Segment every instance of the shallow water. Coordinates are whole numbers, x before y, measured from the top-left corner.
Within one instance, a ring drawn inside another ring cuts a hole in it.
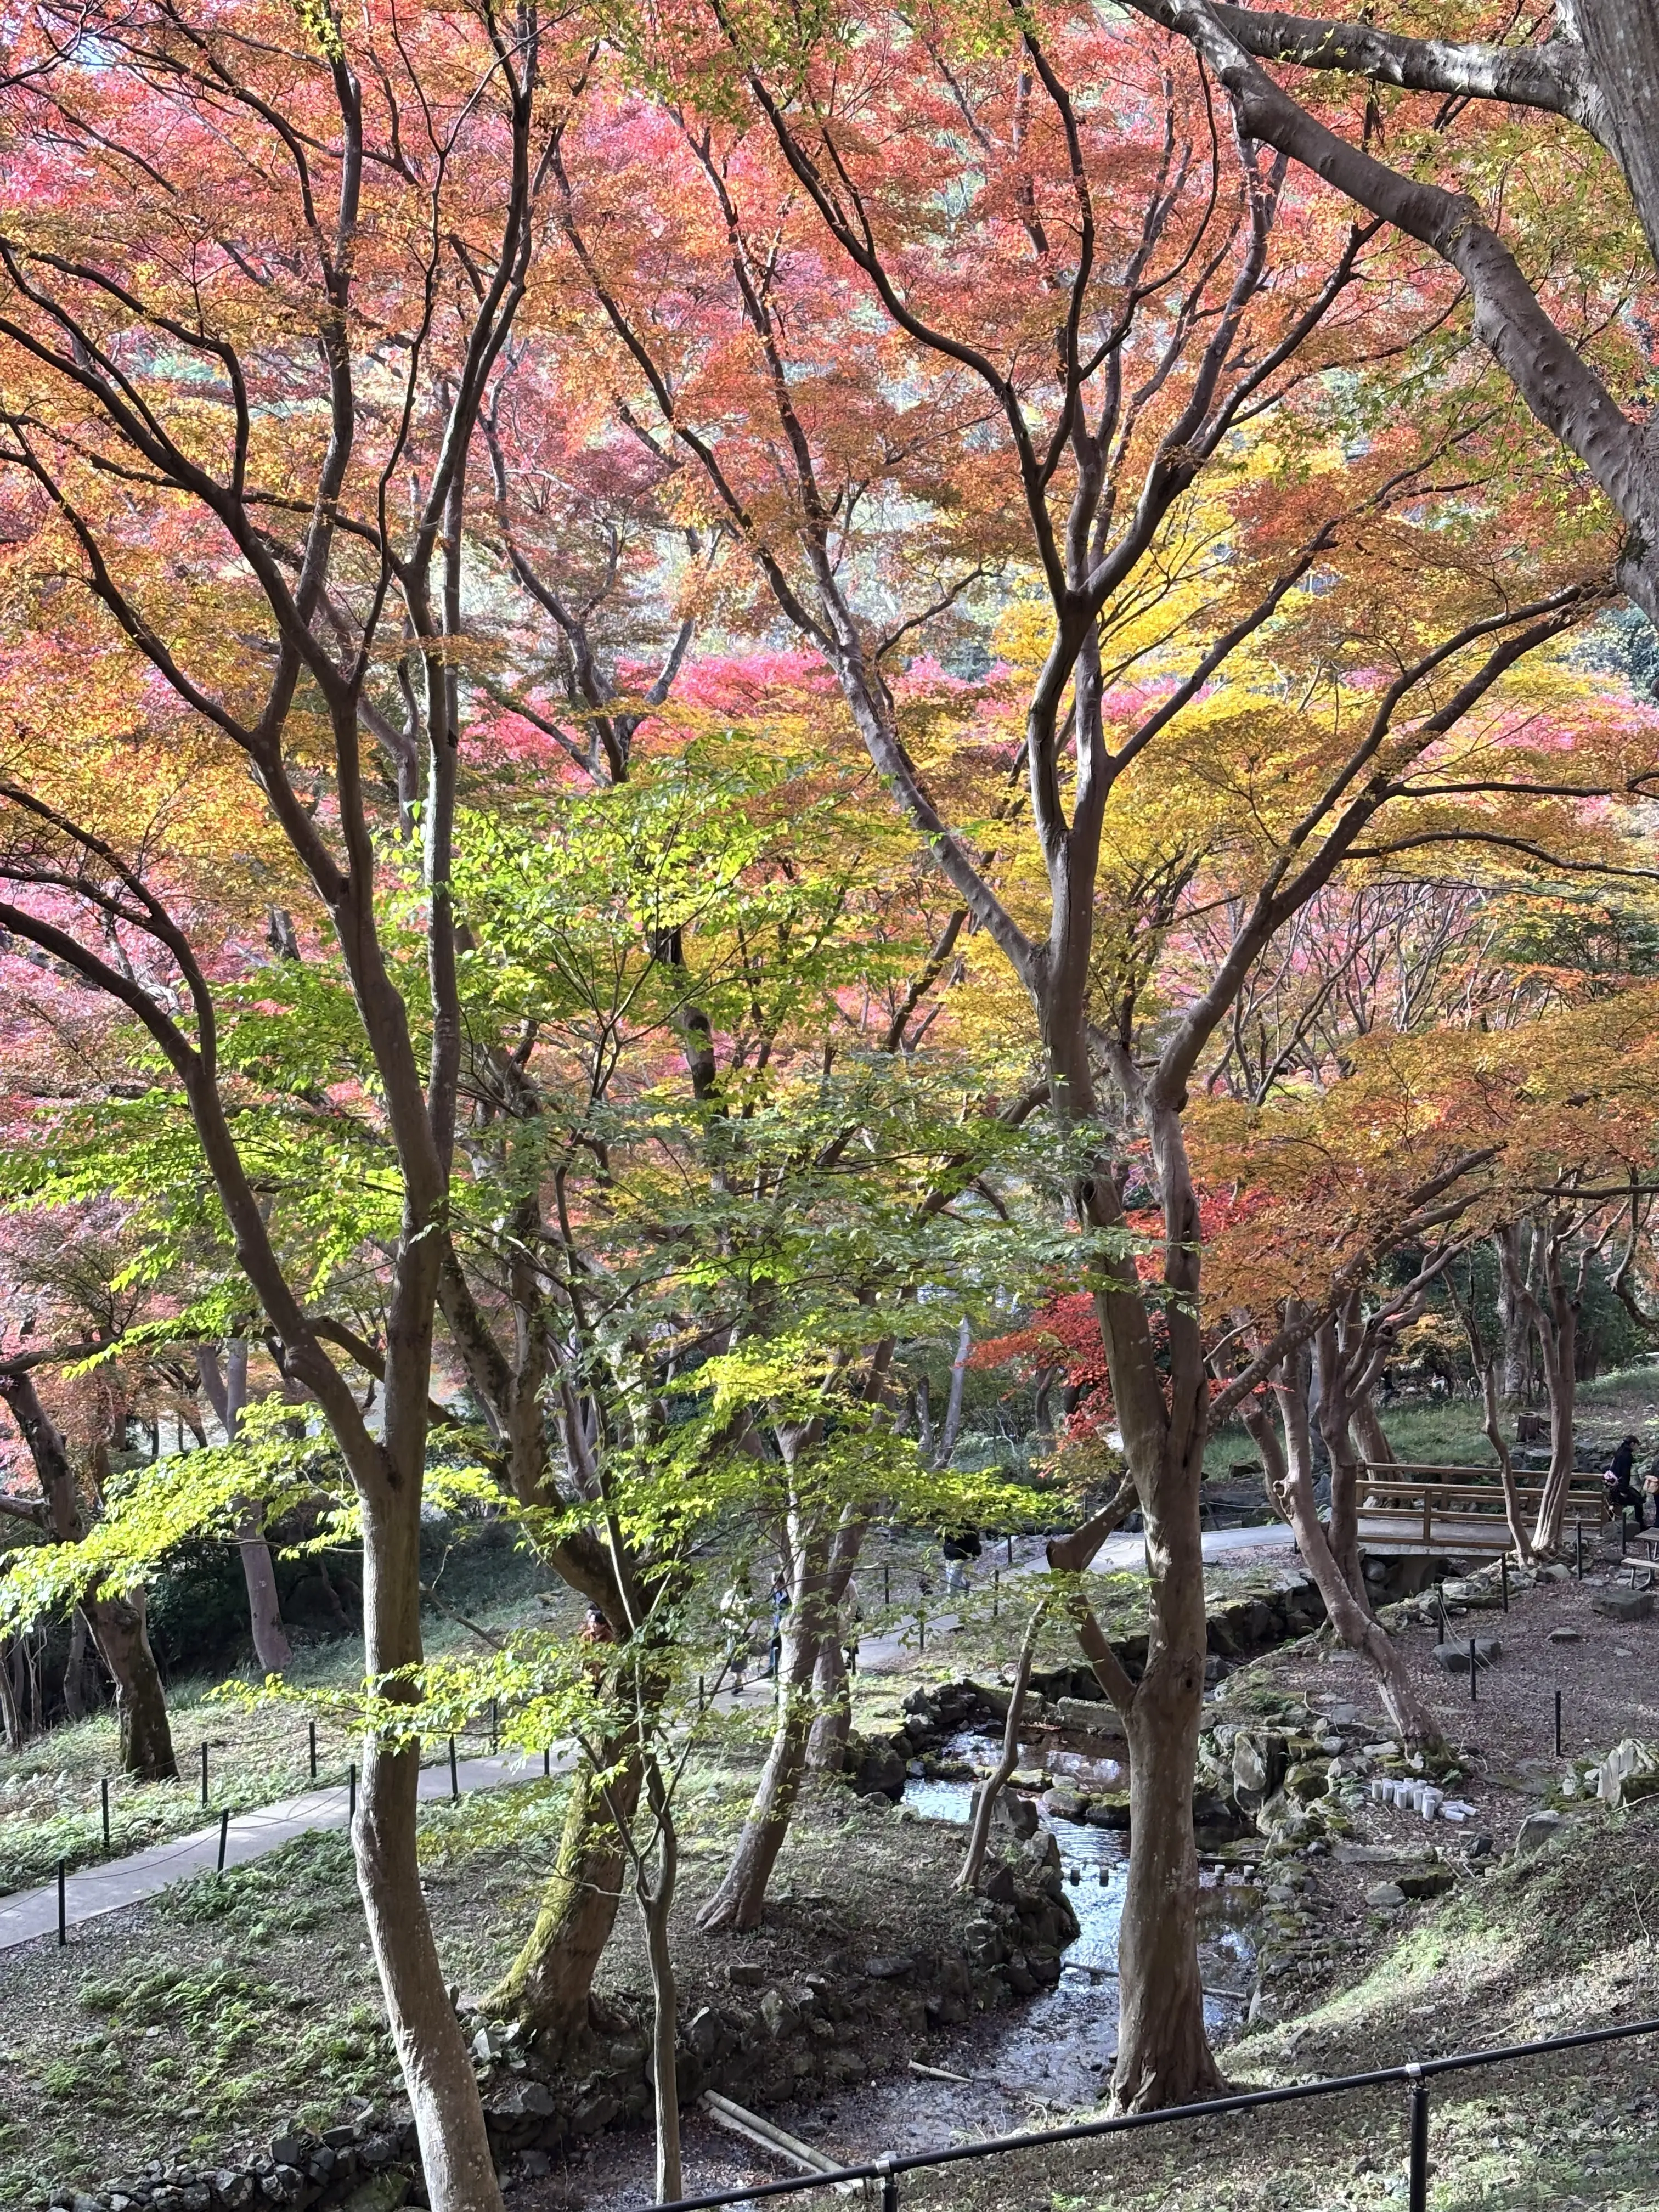
[[[1039,1808],[1039,1820],[1057,1838],[1068,1897],[1080,1924],[1079,1936],[1065,1950],[1060,1984],[985,2025],[975,2072],[1015,2097],[1069,2109],[1093,2100],[1115,2057],[1117,2033],[1117,1951],[1127,1869],[1127,1838],[1121,1832],[1050,1818]],[[1206,1990],[1206,2021],[1213,2038],[1236,2031],[1249,1996],[1255,1952],[1249,1925],[1259,1893],[1206,1873],[1201,1901],[1200,1970]],[[1126,1771],[1116,1763],[1043,1741],[1028,1751],[1054,1774],[1095,1790],[1122,1785]],[[967,1825],[974,1785],[969,1782],[910,1781],[902,1802],[921,1817]],[[969,1736],[948,1744],[945,1755],[987,1765],[996,1751],[988,1739]]]

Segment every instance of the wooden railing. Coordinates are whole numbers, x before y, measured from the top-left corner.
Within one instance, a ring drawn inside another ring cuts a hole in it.
[[[1498,1470],[1387,1462],[1362,1462],[1358,1509],[1364,1522],[1389,1522],[1388,1534],[1421,1541],[1425,1547],[1459,1540],[1503,1540],[1506,1528],[1503,1488]],[[1599,1475],[1576,1474],[1569,1480],[1565,1519],[1599,1528],[1607,1516],[1605,1487]],[[1524,1520],[1535,1522],[1545,1494],[1543,1483],[1529,1481],[1516,1484],[1516,1494]]]

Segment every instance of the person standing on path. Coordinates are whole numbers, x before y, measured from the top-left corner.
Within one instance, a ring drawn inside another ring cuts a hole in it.
[[[1643,1511],[1641,1498],[1632,1486],[1634,1457],[1638,1440],[1635,1436],[1626,1436],[1618,1446],[1604,1474],[1610,1512],[1616,1517],[1626,1511],[1632,1512],[1638,1529],[1642,1525]]]
[[[776,1680],[780,1676],[783,1621],[790,1605],[790,1593],[783,1572],[781,1567],[775,1573],[770,1595],[770,1637],[767,1679]]]
[[[948,1595],[965,1597],[969,1589],[969,1560],[981,1557],[983,1545],[976,1530],[965,1528],[941,1531],[941,1551],[946,1564],[945,1588]]]

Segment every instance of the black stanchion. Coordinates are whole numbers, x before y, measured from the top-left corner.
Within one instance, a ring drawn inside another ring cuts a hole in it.
[[[701,1673],[698,1678],[697,1699],[697,1710],[700,1716],[706,1708],[705,1677]]]
[[[349,1765],[349,1822],[355,1822],[357,1772],[355,1762]]]
[[[993,1616],[994,1621],[999,1618],[1000,1601],[1000,1571],[994,1571],[994,1591]]]
[[[58,1941],[59,1948],[65,1947],[67,1942],[66,1897],[67,1859],[60,1856],[57,1863],[58,1919]]]
[[[1577,1578],[1582,1581],[1583,1575],[1583,1528],[1582,1520],[1575,1520],[1576,1574]]]
[[[455,1736],[452,1733],[448,1740],[449,1761],[452,1801],[459,1802],[459,1787],[456,1743]]]
[[[1500,1555],[1500,1582],[1502,1610],[1506,1614],[1510,1608],[1510,1592],[1507,1553]]]
[[[222,1809],[217,1854],[216,1873],[222,1877],[224,1872],[228,1840],[229,1811],[227,1808]]]
[[[925,1650],[926,1623],[926,1615],[925,1607],[918,1607],[918,1627],[919,1632],[918,1649],[919,1654]]]
[[[1006,1562],[1011,1567],[1013,1562],[1012,1537],[1011,1533],[1006,1537]]]
[[[111,1844],[111,1824],[109,1778],[106,1776],[101,1778],[100,1792],[101,1799],[103,1845],[106,1851],[109,1850]]]
[[[550,1778],[550,1747],[546,1747],[544,1751],[544,1778]]]
[[[1472,1636],[1468,1640],[1468,1662],[1472,1703],[1476,1702],[1478,1695],[1477,1682],[1478,1672],[1476,1646],[1476,1639]]]
[[[200,1749],[200,1799],[202,1807],[205,1808],[209,1802],[209,1743],[204,1739]]]
[[[884,1589],[884,1606],[890,1608],[890,1568],[888,1563],[884,1563],[883,1569]]]
[[[308,1724],[309,1768],[311,1779],[314,1782],[318,1779],[318,1750],[316,1722],[313,1719]]]
[[[1561,1756],[1563,1748],[1562,1720],[1563,1694],[1559,1686],[1554,1692],[1554,1747],[1556,1757]]]
[[[1427,2212],[1429,2119],[1429,2094],[1427,2083],[1419,2075],[1411,2082],[1410,2136],[1410,2160],[1407,2204],[1409,2212]]]

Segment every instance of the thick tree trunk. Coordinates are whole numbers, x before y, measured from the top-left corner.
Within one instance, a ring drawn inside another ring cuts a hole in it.
[[[177,1779],[179,1771],[171,1735],[164,1692],[148,1637],[143,1592],[126,1599],[93,1596],[85,1601],[89,1623],[101,1656],[114,1684],[121,1769],[125,1774],[150,1782]]]
[[[1152,1632],[1146,1667],[1124,1717],[1129,1750],[1131,1820],[1129,1863],[1119,1941],[1121,2008],[1114,2097],[1119,2109],[1133,2112],[1218,2092],[1224,2084],[1207,2044],[1197,1951],[1198,1866],[1193,1826],[1193,1790],[1205,1674],[1206,1621],[1198,1500],[1204,1440],[1201,1413],[1184,1452],[1169,1451],[1151,1480],[1139,1485],[1149,1567]]]
[[[1521,1289],[1522,1278],[1519,1253],[1512,1249],[1506,1265],[1504,1254],[1499,1253],[1497,1307],[1502,1337],[1502,1397],[1511,1404],[1528,1401],[1532,1380],[1531,1342],[1534,1322]],[[1517,1236],[1517,1225],[1498,1232],[1498,1241]]]
[[[494,2016],[520,2021],[538,2032],[544,2048],[557,2049],[594,2024],[592,1983],[615,1923],[628,1867],[612,1806],[621,1819],[631,1820],[637,1807],[641,1771],[635,1757],[602,1790],[592,1765],[583,1757],[574,1776],[556,1867],[544,1893],[535,1926],[507,1975],[485,2002]],[[608,1743],[601,1753],[609,1765],[622,1756],[625,1746]]]
[[[1367,1462],[1383,1466],[1397,1463],[1397,1459],[1377,1413],[1373,1395],[1368,1390],[1352,1405],[1349,1414],[1349,1436],[1358,1457]]]
[[[501,2201],[469,2051],[449,1997],[421,1883],[416,1841],[420,1747],[368,1738],[354,1838],[360,1894],[387,2006],[390,2027],[410,2101],[433,2212],[501,2212]],[[363,1499],[365,1670],[370,1682],[380,1681],[421,1660],[418,1556],[420,1485],[405,1475],[368,1494]],[[427,1363],[416,1358],[421,1406],[424,1409]],[[393,1427],[396,1408],[388,1393],[387,1429]]]
[[[6,1746],[10,1751],[21,1749],[25,1738],[24,1724],[13,1684],[12,1675],[13,1641],[0,1642],[0,1726],[3,1726]]]

